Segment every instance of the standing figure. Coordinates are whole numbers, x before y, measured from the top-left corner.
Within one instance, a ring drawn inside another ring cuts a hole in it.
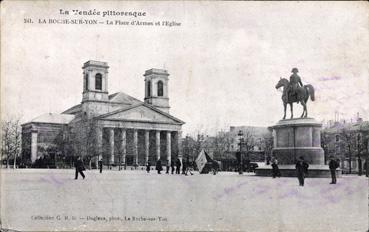
[[[99,170],[100,173],[102,173],[103,163],[101,158],[98,162]]]
[[[182,168],[182,174],[187,175],[187,165],[186,161],[183,161]]]
[[[334,159],[332,155],[330,158],[329,167],[331,174],[331,176],[332,180],[330,184],[336,184],[336,170],[339,166],[339,163],[335,160]]]
[[[296,165],[297,176],[299,181],[299,184],[300,186],[304,186],[304,182],[305,176],[307,173],[309,165],[305,162],[303,157],[300,157],[297,162]]]
[[[181,162],[178,158],[176,161],[176,174],[180,174]]]
[[[280,171],[278,165],[278,161],[276,157],[273,157],[271,167],[272,165],[272,174],[273,178],[278,177],[280,177],[281,176]]]
[[[175,168],[175,163],[173,160],[171,163],[171,174],[174,174]]]
[[[166,174],[169,174],[170,165],[169,164],[169,160],[167,160],[166,169]]]
[[[85,169],[84,165],[80,157],[78,156],[76,161],[75,164],[75,179],[78,179],[78,173],[80,173],[80,174],[83,178],[84,180],[85,178],[85,176],[83,172]]]
[[[159,175],[160,173],[161,175],[162,167],[161,160],[159,159],[156,164],[156,169]]]
[[[369,161],[367,158],[366,161],[365,161],[363,166],[365,173],[366,177],[369,177],[369,168],[368,161]]]
[[[151,164],[150,161],[148,161],[146,166],[146,170],[148,174],[149,173],[151,168]]]

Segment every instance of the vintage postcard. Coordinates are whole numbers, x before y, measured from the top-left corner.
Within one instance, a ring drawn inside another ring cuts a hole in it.
[[[369,5],[367,1],[347,2],[324,2],[162,1],[30,1],[1,1],[1,124],[0,223],[1,231],[220,231],[285,232],[368,231],[369,121]]]

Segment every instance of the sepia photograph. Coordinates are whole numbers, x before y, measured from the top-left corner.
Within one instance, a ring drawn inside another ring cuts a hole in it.
[[[367,1],[144,1],[89,1],[7,0],[1,2],[1,83],[0,230],[9,232],[20,231],[206,231],[287,232],[369,231],[369,5]]]

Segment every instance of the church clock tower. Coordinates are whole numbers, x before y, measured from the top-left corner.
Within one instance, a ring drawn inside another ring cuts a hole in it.
[[[169,113],[169,109],[170,109],[169,105],[168,88],[168,78],[169,74],[168,74],[167,70],[161,69],[149,69],[151,70],[146,70],[144,75],[145,79],[145,96],[144,101],[149,104],[167,113]]]
[[[83,85],[82,108],[83,114],[89,117],[104,113],[107,109],[106,103],[109,100],[108,95],[108,69],[109,67],[106,62],[96,61],[90,60],[85,62],[82,68],[83,70]]]

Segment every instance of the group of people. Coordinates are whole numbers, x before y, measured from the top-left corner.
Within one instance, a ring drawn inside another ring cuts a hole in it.
[[[181,174],[181,166],[182,168],[182,174],[188,175],[188,171],[192,175],[194,174],[190,171],[194,169],[192,168],[189,161],[182,163],[179,158],[174,161],[170,163],[172,164],[166,166],[166,174],[170,174],[169,173],[171,167],[171,174]],[[304,186],[304,180],[308,173],[309,164],[303,159],[305,158],[301,156],[298,159],[295,166],[297,175],[299,182],[299,186]],[[339,167],[339,162],[331,155],[330,160],[328,165],[330,170],[331,178],[332,179],[330,184],[337,184],[336,171]],[[78,179],[78,174],[80,174],[84,180],[85,176],[83,172],[85,168],[81,157],[77,157],[77,159],[75,162],[75,179]],[[274,155],[271,159],[272,174],[272,178],[281,177],[281,173],[278,164],[278,160]],[[159,159],[156,163],[156,169],[158,174],[161,174],[161,171],[163,171],[161,160]],[[103,164],[101,159],[98,163],[99,170],[101,174],[102,172]],[[151,169],[151,163],[147,161],[146,170],[148,174]],[[366,171],[366,162],[364,165]]]
[[[304,157],[300,156],[297,160],[295,167],[296,169],[296,173],[299,183],[300,186],[304,186],[304,180],[308,173],[309,164],[304,160]],[[331,175],[332,180],[330,184],[336,184],[337,182],[336,175],[336,171],[338,167],[339,169],[339,162],[332,157],[331,155],[329,163],[329,167]],[[277,158],[274,155],[271,160],[272,174],[272,178],[281,177],[281,173],[279,169],[278,162]]]
[[[302,156],[298,158],[295,166],[296,170],[296,173],[299,183],[300,186],[304,186],[304,180],[308,173],[308,169],[309,165],[308,163],[304,161],[304,156],[303,158]],[[278,162],[277,158],[274,155],[271,160],[272,174],[272,178],[281,177],[281,173],[279,169]]]
[[[176,159],[175,161],[171,162],[169,167],[169,163],[166,167],[166,174],[169,174],[169,171],[171,171],[171,174],[181,174],[181,165],[182,167],[182,174],[187,175],[188,175],[188,171],[192,176],[194,174],[191,172],[191,168],[189,164],[189,162],[183,162],[183,166],[180,159]],[[156,163],[156,169],[158,174],[161,174],[161,171],[163,171],[161,160],[159,158]],[[148,161],[146,166],[146,170],[148,174],[149,173],[151,169],[151,165],[150,161]]]

